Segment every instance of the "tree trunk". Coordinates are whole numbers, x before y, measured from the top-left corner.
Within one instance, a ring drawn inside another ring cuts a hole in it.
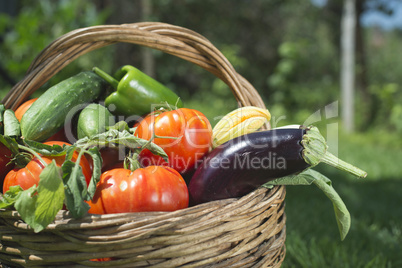
[[[341,27],[341,92],[342,118],[344,129],[348,132],[353,132],[354,128],[354,98],[355,76],[355,31],[356,23],[355,0],[344,0],[344,8]]]

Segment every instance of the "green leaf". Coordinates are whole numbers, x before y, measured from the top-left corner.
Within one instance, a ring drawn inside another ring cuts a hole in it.
[[[11,161],[14,163],[16,167],[25,167],[31,160],[33,156],[32,155],[28,153],[23,151],[19,151],[19,144],[14,137],[12,137],[0,135],[0,142],[4,144],[11,152],[12,153],[12,157]]]
[[[3,114],[4,120],[4,135],[7,136],[16,137],[20,136],[21,131],[20,130],[20,125],[18,120],[15,115],[13,110],[9,109],[8,109],[4,111],[4,116]]]
[[[139,138],[135,136],[129,131],[125,129],[121,131],[115,129],[111,129],[105,132],[95,135],[90,138],[85,137],[77,141],[75,144],[77,147],[92,146],[107,146],[110,144],[119,144],[134,150],[139,149],[146,147],[149,150],[154,154],[160,156],[168,163],[168,157],[164,150],[159,146],[154,143],[144,139]]]
[[[164,150],[159,146],[154,143],[144,139],[139,138],[127,131],[123,131],[119,137],[119,139],[117,143],[130,148],[133,149],[143,148],[146,147],[146,149],[150,150],[153,154],[160,156],[167,162],[168,162],[168,157]]]
[[[55,219],[56,214],[62,209],[64,201],[64,187],[62,179],[62,173],[61,168],[56,165],[55,160],[53,160],[52,163],[48,164],[43,170],[40,175],[40,179],[38,189],[38,196],[35,209],[35,222],[34,231],[38,232],[42,230]]]
[[[70,160],[72,159],[77,148],[77,147],[73,145],[72,146],[68,146],[64,147],[68,149],[66,149],[66,155],[65,160]]]
[[[88,186],[88,194],[86,198],[86,200],[90,201],[95,193],[97,184],[99,181],[101,175],[102,161],[101,155],[98,148],[96,147],[92,147],[94,148],[90,148],[87,152],[91,157],[92,158],[93,166],[92,175],[90,183]]]
[[[5,108],[4,104],[0,103],[0,133],[3,134],[4,126],[4,118],[3,113],[4,115]]]
[[[18,146],[18,142],[13,138],[8,136],[0,135],[0,142],[4,144],[7,148],[11,150],[13,154],[17,154],[19,151]]]
[[[35,194],[37,190],[36,184],[30,188],[21,192],[16,201],[14,206],[21,216],[22,219],[30,226],[34,229],[38,228],[42,228],[41,227],[40,225],[36,225],[35,218],[35,208],[38,196],[38,195]]]
[[[120,121],[115,124],[115,125],[107,127],[107,130],[116,130],[118,131],[129,130],[129,126],[128,126],[127,122],[123,121]]]
[[[77,163],[75,163],[70,160],[66,160],[62,165],[63,175],[63,179],[65,187],[66,206],[74,218],[79,218],[85,215],[89,209],[89,205],[83,201],[87,196],[87,187],[85,177],[82,172],[81,166]]]
[[[34,186],[26,190],[19,193],[15,201],[15,207],[20,214],[22,219],[31,227],[33,228],[35,232],[40,232],[54,220],[56,215],[63,205],[64,199],[64,188],[62,178],[61,168],[57,166],[54,160],[42,170],[38,187]]]
[[[23,192],[23,188],[22,190],[21,186],[18,185],[16,186],[11,186],[8,191],[3,194],[4,195],[0,194],[0,209],[9,208],[13,207],[15,202],[18,198],[21,192]]]
[[[0,103],[0,122],[3,122],[3,114],[6,109],[4,105],[5,104]]]
[[[65,154],[69,146],[65,145],[63,147],[59,145],[56,144],[52,145],[45,144],[43,143],[30,140],[24,140],[25,145],[32,149],[36,152],[42,155],[47,156],[60,156]]]
[[[336,219],[341,238],[343,241],[349,231],[351,223],[351,219],[350,214],[344,203],[341,198],[332,186],[332,181],[319,172],[315,171],[310,168],[298,174],[284,177],[273,180],[263,185],[264,187],[271,188],[275,185],[308,185],[315,184],[319,189],[323,191],[326,196],[330,199],[333,204]]]

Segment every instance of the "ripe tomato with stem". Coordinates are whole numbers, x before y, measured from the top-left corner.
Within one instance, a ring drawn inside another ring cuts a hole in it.
[[[189,172],[193,170],[198,161],[202,160],[204,156],[209,150],[212,144],[212,128],[207,118],[200,112],[194,109],[182,108],[174,110],[166,111],[160,113],[156,112],[149,114],[142,120],[138,124],[134,135],[143,139],[150,140],[161,147],[166,152],[169,160],[167,164],[162,157],[153,154],[147,149],[140,152],[139,159],[142,166],[156,165],[162,165],[172,167],[182,174]]]
[[[128,212],[166,211],[173,211],[188,207],[189,202],[189,198],[187,186],[181,175],[173,168],[160,166],[150,166],[143,168],[138,168],[134,170],[119,168],[112,169],[102,173],[93,200],[88,202],[91,207],[88,213],[99,214],[119,213]]]
[[[21,168],[17,167],[10,171],[9,171],[4,180],[3,187],[3,194],[12,186],[20,185],[25,191],[34,185],[38,185],[39,181],[39,176],[45,166],[55,160],[56,164],[60,166],[64,163],[65,159],[65,155],[50,157],[52,156],[41,156],[40,159],[37,157],[33,157],[26,166]],[[91,179],[92,173],[90,166],[87,159],[82,156],[80,160],[80,165],[88,186]],[[56,141],[50,141],[43,143],[49,145],[57,145],[61,146],[70,144],[66,142]],[[77,161],[79,153],[74,151],[71,161],[75,162]]]

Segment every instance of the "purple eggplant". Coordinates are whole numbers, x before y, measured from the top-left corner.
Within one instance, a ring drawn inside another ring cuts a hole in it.
[[[340,160],[328,152],[325,140],[316,127],[308,127],[298,126],[298,128],[280,128],[271,130],[256,132],[237,137],[213,149],[199,165],[189,183],[189,190],[191,202],[197,204],[210,201],[243,196],[269,181],[278,178],[298,173],[319,163],[324,162],[360,177],[366,177],[365,172],[347,163]]]

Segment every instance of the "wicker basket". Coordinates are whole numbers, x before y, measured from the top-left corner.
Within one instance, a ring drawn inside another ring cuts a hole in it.
[[[34,233],[30,227],[23,222],[16,211],[0,210],[0,263],[14,267],[22,266],[33,267],[93,267],[97,266],[108,267],[281,267],[285,254],[285,221],[284,206],[285,188],[281,186],[269,190],[261,188],[239,199],[229,199],[211,202],[173,212],[158,212],[99,215],[89,215],[79,220],[71,218],[67,211],[60,211],[53,223],[40,233]],[[184,59],[202,67],[229,85],[240,106],[251,105],[264,107],[262,100],[252,85],[237,73],[225,57],[204,37],[188,29],[161,23],[133,23],[135,24],[97,26],[75,30],[60,37],[43,50],[33,62],[26,75],[8,94],[2,102],[9,108],[15,108],[50,78],[72,61],[81,55],[104,46],[120,42],[126,42],[157,49]],[[95,262],[89,259],[113,257],[113,261]]]

